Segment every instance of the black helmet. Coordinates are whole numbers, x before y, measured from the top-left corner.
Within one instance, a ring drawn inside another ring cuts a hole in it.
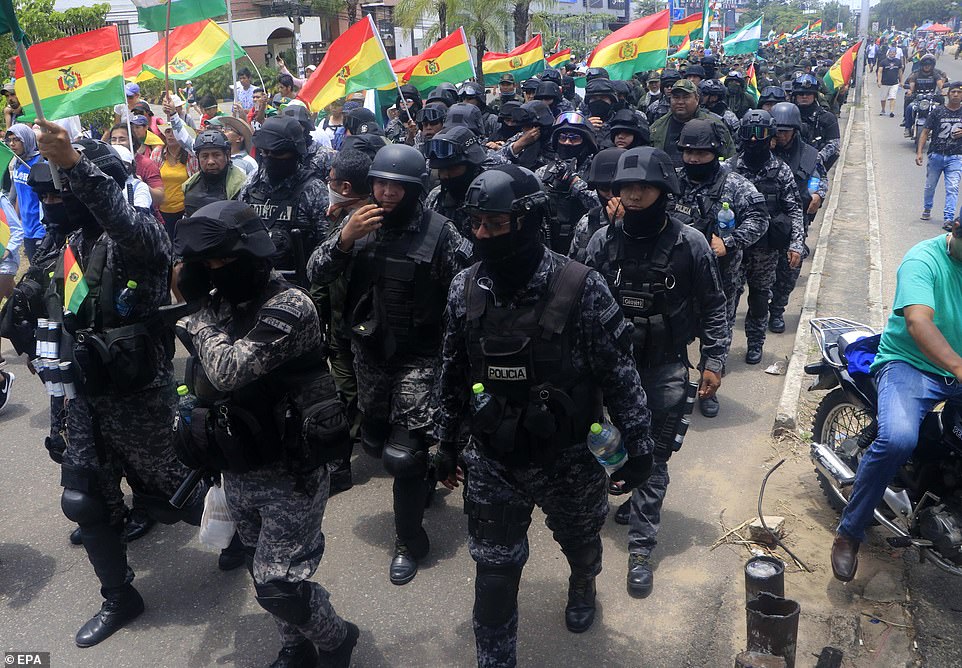
[[[174,240],[174,253],[186,262],[208,259],[216,259],[242,256],[263,259],[272,257],[276,252],[276,248],[263,221],[251,206],[235,200],[223,200],[203,206],[188,218],[183,219],[177,226],[177,233]]]
[[[542,81],[554,82],[560,86],[562,83],[562,75],[557,69],[549,68],[542,72],[539,76]]]
[[[586,84],[585,93],[585,100],[587,101],[596,96],[605,96],[610,98],[612,103],[617,102],[618,98],[617,91],[612,81],[606,78],[599,78],[591,81]]]
[[[473,180],[469,186],[465,198],[465,207],[477,211],[511,214],[515,216],[536,210],[543,211],[547,204],[547,195],[543,192],[540,182],[533,172],[523,167],[512,165],[500,165],[484,171]]]
[[[724,97],[727,92],[725,87],[719,80],[713,79],[705,79],[699,83],[699,91],[702,96],[709,96]]]
[[[502,104],[499,110],[498,115],[499,120],[503,122],[509,119],[513,119],[513,110],[521,108],[521,103],[517,101],[509,101]]]
[[[631,109],[622,109],[615,113],[609,121],[610,135],[612,139],[617,132],[631,132],[635,137],[639,145],[651,145],[649,124],[641,118]]]
[[[714,124],[709,119],[690,119],[682,128],[677,144],[679,150],[689,149],[694,150],[712,150],[716,155],[720,155],[723,145],[722,140]]]
[[[265,120],[261,127],[253,136],[254,148],[272,151],[291,151],[303,158],[307,153],[306,139],[301,124],[293,118],[288,116],[275,116]]]
[[[588,148],[590,153],[593,154],[598,151],[597,141],[595,136],[594,127],[590,124],[585,116],[579,112],[570,111],[562,113],[558,116],[553,125],[550,138],[551,145],[554,150],[557,150],[559,133],[566,131],[575,131],[582,135],[584,141],[584,145]]]
[[[555,118],[546,104],[542,101],[538,100],[533,101],[522,104],[518,111],[519,124],[532,124],[541,126],[544,129],[550,128],[555,123]]]
[[[343,117],[343,124],[345,129],[353,135],[363,134],[368,132],[380,130],[380,126],[377,121],[376,115],[370,110],[360,107],[344,112]]]
[[[451,84],[445,82],[436,87],[430,94],[426,101],[426,105],[432,102],[442,102],[447,108],[458,102],[458,94],[456,88]]]
[[[557,104],[562,98],[562,94],[559,85],[552,81],[542,81],[538,86],[535,92],[535,100],[551,100],[551,104]]]
[[[300,124],[306,135],[314,130],[315,126],[311,119],[309,110],[300,104],[293,103],[286,106],[280,115],[294,118]]]
[[[535,78],[530,78],[524,81],[523,81],[520,87],[523,92],[534,93],[537,89],[541,83],[539,79]]]
[[[936,57],[932,54],[928,53],[921,57],[919,62],[921,66],[926,64],[930,64],[934,66],[936,62]]]
[[[816,94],[819,89],[818,81],[814,75],[807,73],[802,73],[793,79],[791,91],[792,95],[803,94]]]
[[[665,69],[662,73],[660,79],[662,88],[670,88],[675,82],[680,81],[682,77],[679,71],[674,69]]]
[[[702,65],[698,64],[689,65],[685,71],[685,76],[700,76],[703,80],[708,77],[705,69]]]
[[[576,84],[575,79],[570,76],[564,76],[562,79],[561,86],[562,92],[566,97],[570,95],[573,96],[575,92]]]
[[[54,185],[49,163],[41,161],[34,164],[30,169],[27,181],[27,185],[42,199],[46,194],[59,194],[60,192]]]
[[[760,91],[759,104],[762,104],[770,102],[780,103],[787,100],[787,95],[784,89],[778,86],[767,86]]]
[[[480,109],[472,104],[460,102],[453,105],[448,109],[444,122],[444,129],[461,126],[467,128],[477,136],[483,136],[485,132],[483,117]]]
[[[194,154],[197,155],[201,150],[208,149],[218,149],[223,151],[229,155],[231,151],[230,143],[223,132],[219,130],[205,130],[197,134],[194,140],[193,145]],[[299,126],[297,132],[303,134]]]
[[[345,136],[340,151],[357,150],[366,154],[372,160],[378,151],[387,144],[385,137],[381,135],[367,133],[367,134]]]
[[[112,177],[120,186],[124,186],[130,173],[113,147],[106,143],[98,140],[84,138],[73,141],[73,148],[87,158],[106,175]],[[65,178],[61,171],[61,182],[64,186]]]
[[[413,147],[405,144],[389,144],[378,150],[373,160],[368,174],[369,179],[378,178],[405,183],[415,184],[423,188],[427,177],[427,171],[425,159],[421,152]]]
[[[480,137],[464,126],[454,126],[443,130],[433,137],[427,144],[426,153],[431,169],[439,169],[464,164],[469,164],[479,167],[486,158],[486,150],[482,147]]]
[[[614,87],[617,97],[623,100],[626,100],[630,92],[630,87],[627,81],[619,80],[611,80],[612,86]]]
[[[458,99],[463,101],[464,99],[472,97],[477,98],[484,104],[486,100],[486,94],[482,85],[473,81],[469,81],[462,84],[460,89],[458,92]]]
[[[425,123],[434,124],[445,121],[447,111],[447,107],[441,104],[428,104],[416,114],[416,122],[423,125]]]
[[[605,68],[601,67],[589,67],[586,72],[586,82],[589,82],[595,79],[610,79],[609,73]]]
[[[619,195],[621,185],[626,183],[643,182],[657,186],[663,191],[676,195],[680,192],[680,188],[676,173],[670,157],[664,151],[650,147],[636,147],[623,152],[619,157],[614,178],[612,182],[612,190],[615,195]]]
[[[600,187],[605,189],[609,189],[614,179],[617,169],[619,157],[627,151],[621,148],[613,147],[602,150],[597,153],[594,157],[585,176],[585,180],[590,188],[596,189]]]
[[[405,84],[399,87],[401,95],[397,96],[395,104],[400,108],[401,99],[402,97],[410,101],[411,105],[409,108],[411,111],[412,115],[422,108],[422,100],[419,91],[415,86],[409,84]]]
[[[802,122],[799,108],[794,104],[790,102],[779,102],[769,110],[777,128],[792,128],[798,131],[802,130]]]
[[[750,141],[754,140],[759,141],[770,140],[774,135],[776,128],[776,124],[769,112],[761,109],[751,109],[746,112],[740,121],[738,131],[739,137],[744,141]]]

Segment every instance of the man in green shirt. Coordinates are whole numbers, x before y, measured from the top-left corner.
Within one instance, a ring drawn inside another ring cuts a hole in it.
[[[896,292],[892,313],[882,335],[878,354],[872,366],[878,385],[878,435],[860,461],[849,503],[843,513],[833,545],[831,557],[834,577],[849,582],[856,573],[858,547],[888,484],[915,450],[920,425],[925,415],[940,401],[962,405],[962,229],[957,221],[950,233],[921,242],[907,252],[898,271]]]

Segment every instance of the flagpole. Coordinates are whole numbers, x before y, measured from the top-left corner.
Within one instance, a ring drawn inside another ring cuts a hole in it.
[[[166,93],[168,100],[170,97],[169,72],[168,70],[169,60],[169,39],[170,27],[171,5],[172,0],[166,0],[166,15],[165,38],[165,56],[164,60],[165,86]]]
[[[14,39],[18,55],[20,59],[24,72],[24,76],[27,80],[28,89],[33,103],[36,116],[38,120],[46,121],[41,105],[39,93],[37,89],[32,70],[27,54],[26,48],[21,39]],[[59,172],[56,168],[52,168],[50,172],[55,189],[59,191],[62,189]]]
[[[386,62],[388,62],[390,70],[398,92],[399,99],[404,99],[402,94],[397,76],[390,64],[390,59],[387,54],[384,46],[381,40],[380,34],[373,20],[372,16],[368,13],[367,17],[372,30],[376,37],[384,58]],[[405,110],[409,123],[414,121],[406,104],[405,105]]]
[[[132,129],[130,117],[131,113],[129,107],[126,114],[125,113],[128,138],[128,147],[133,155],[135,154]],[[126,99],[126,87],[123,79],[121,79],[121,85]],[[169,100],[169,91],[167,100]]]
[[[232,78],[232,94],[231,115],[234,116],[236,114],[235,109],[237,97],[237,92],[236,87],[238,79],[235,57],[235,53],[233,31],[231,0],[226,0],[228,30],[228,34],[230,43],[230,54]]]

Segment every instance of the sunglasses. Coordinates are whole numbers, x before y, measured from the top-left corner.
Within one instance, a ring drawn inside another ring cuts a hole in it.
[[[486,221],[482,221],[477,214],[469,214],[469,223],[473,231],[476,231],[482,227],[488,232],[498,232],[511,224],[511,220],[500,222]]]
[[[559,142],[574,143],[580,143],[584,140],[581,134],[576,132],[559,132],[557,136]]]

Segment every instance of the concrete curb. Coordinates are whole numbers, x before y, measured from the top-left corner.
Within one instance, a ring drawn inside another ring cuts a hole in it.
[[[863,113],[866,130],[866,159],[868,202],[869,243],[870,259],[868,281],[868,303],[871,316],[871,325],[880,331],[883,326],[882,265],[880,239],[880,223],[878,203],[879,199],[876,184],[872,140],[870,132],[871,125],[867,91],[864,95]]]
[[[797,331],[771,434],[776,437],[788,432],[794,432],[797,427],[798,403],[808,352],[811,345],[810,320],[815,316],[828,242],[841,195],[841,179],[850,144],[856,108],[851,106],[836,171],[832,179],[831,189],[819,232],[819,238],[813,255]],[[863,93],[863,106],[866,110],[867,93]],[[870,192],[874,192],[874,175]],[[876,226],[877,222],[877,208],[876,204]]]

